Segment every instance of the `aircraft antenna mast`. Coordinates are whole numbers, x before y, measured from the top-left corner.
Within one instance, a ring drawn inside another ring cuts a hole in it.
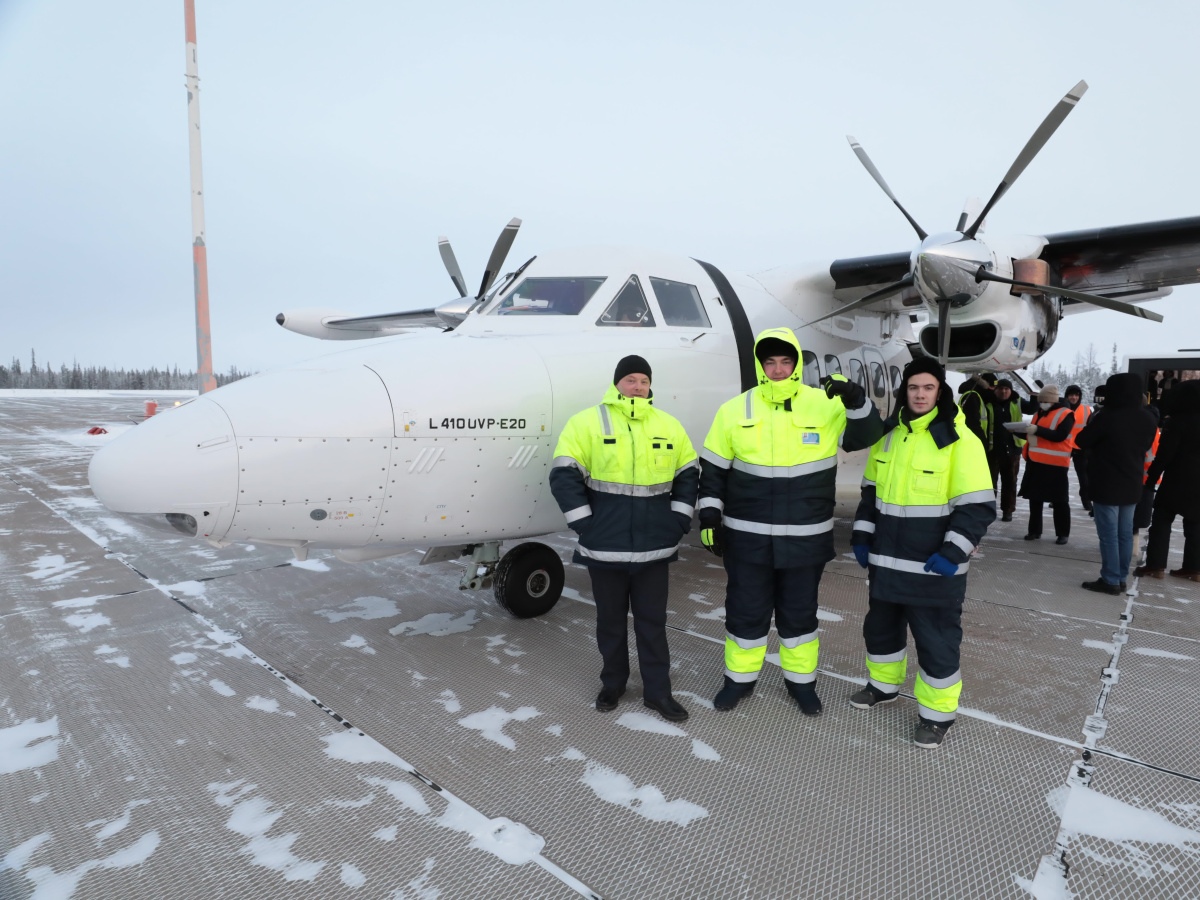
[[[186,83],[188,103],[190,175],[191,189],[191,210],[193,234],[193,269],[196,319],[197,371],[200,394],[216,389],[212,361],[202,177],[202,165],[199,108],[199,80],[197,62],[195,11],[195,0],[184,0],[186,55]]]

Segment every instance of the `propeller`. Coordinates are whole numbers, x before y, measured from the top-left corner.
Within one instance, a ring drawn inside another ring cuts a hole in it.
[[[974,238],[982,222],[993,207],[1012,185],[1050,138],[1083,96],[1089,86],[1082,79],[1058,102],[1031,137],[1016,159],[975,221],[963,235],[970,239]]]
[[[905,217],[915,230],[920,240],[925,240],[927,234],[906,210],[893,193],[859,142],[852,136],[847,135],[851,148],[868,172]]]
[[[1062,97],[1030,137],[987,202],[980,210],[977,201],[970,202],[959,218],[954,233],[930,238],[896,197],[859,142],[853,136],[846,136],[853,151],[866,170],[913,227],[922,243],[912,255],[912,266],[908,275],[810,323],[814,324],[853,311],[914,284],[925,303],[937,313],[937,346],[939,360],[944,366],[949,358],[951,332],[950,315],[952,309],[964,307],[981,295],[983,289],[974,287],[985,281],[992,281],[1077,301],[1129,315],[1160,322],[1164,318],[1159,314],[1120,300],[1058,287],[1008,279],[990,272],[995,254],[977,238],[988,215],[1046,144],[1087,91],[1088,84],[1082,79]]]
[[[1065,289],[1060,287],[1013,280],[988,272],[982,265],[975,274],[976,282],[987,281],[1001,283],[1057,295],[1114,311],[1158,322],[1165,321],[1161,314],[1138,306],[1108,297]]]
[[[914,284],[914,276],[910,273],[898,281],[868,294],[857,300],[843,306],[836,310],[808,323],[812,325],[836,316],[841,316],[858,308],[869,304],[874,301],[890,295]]]
[[[478,293],[474,297],[474,305],[481,301],[494,282],[515,240],[516,235],[522,223],[521,219],[513,217],[506,225],[498,238],[488,259]],[[468,295],[463,274],[449,241],[445,236],[438,236],[438,247],[440,255],[460,298],[466,298]]]

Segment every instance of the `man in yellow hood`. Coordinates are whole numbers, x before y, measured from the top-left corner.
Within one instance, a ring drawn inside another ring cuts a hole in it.
[[[826,378],[822,389],[803,386],[800,343],[789,328],[773,328],[760,333],[754,348],[759,385],[721,405],[703,446],[699,510],[703,546],[723,558],[727,576],[725,664],[724,684],[713,701],[717,709],[731,709],[755,687],[765,656],[772,615],[780,638],[780,660],[788,691],[805,715],[817,716],[823,707],[816,693],[818,587],[825,563],[834,557],[833,526],[839,441],[847,452],[871,446],[884,431],[879,414],[861,387],[839,375]]]

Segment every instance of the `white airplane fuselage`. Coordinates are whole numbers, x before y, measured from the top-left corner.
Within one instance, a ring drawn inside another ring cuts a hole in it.
[[[242,379],[146,421],[97,453],[88,472],[92,490],[113,511],[154,516],[211,543],[264,542],[299,548],[332,548],[346,561],[365,561],[415,547],[448,546],[524,538],[564,530],[565,521],[550,493],[547,478],[559,433],[571,415],[600,401],[619,358],[636,352],[652,364],[655,404],[681,420],[698,452],[719,404],[741,392],[753,334],[774,325],[794,328],[805,351],[805,382],[837,371],[861,383],[884,416],[890,411],[893,386],[910,354],[903,338],[912,338],[907,315],[857,314],[806,328],[805,323],[834,309],[829,274],[776,270],[754,277],[718,274],[690,258],[636,250],[597,248],[542,255],[451,332],[424,329]],[[577,314],[550,314],[546,307],[496,312],[508,293],[525,279],[604,279]],[[601,324],[601,318],[634,275],[653,315],[653,327]],[[675,324],[651,285],[695,286],[710,325]],[[843,512],[855,504],[865,453],[843,454],[838,496]]]

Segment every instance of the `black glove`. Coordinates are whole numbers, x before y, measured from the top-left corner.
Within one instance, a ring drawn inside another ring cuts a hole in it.
[[[844,406],[848,409],[857,409],[862,406],[866,398],[864,390],[856,382],[850,381],[841,375],[829,375],[821,383],[828,397],[840,396]]]
[[[722,523],[718,522],[712,525],[702,527],[700,533],[702,543],[704,547],[718,557],[723,557],[723,527]]]

